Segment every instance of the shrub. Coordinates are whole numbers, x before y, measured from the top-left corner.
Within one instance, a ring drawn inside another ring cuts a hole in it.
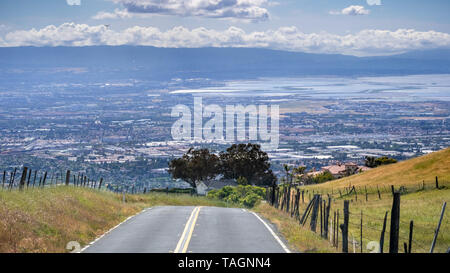
[[[237,203],[250,208],[256,205],[260,200],[264,198],[266,190],[264,188],[255,186],[247,185],[240,185],[235,187],[231,186],[226,186],[219,190],[212,190],[208,192],[207,196],[208,198],[217,199],[229,202]]]
[[[253,207],[261,198],[261,197],[254,193],[251,193],[247,195],[242,199],[242,204],[247,207]]]
[[[322,183],[333,180],[334,178],[332,174],[328,171],[323,172],[313,177],[313,182],[317,184]]]

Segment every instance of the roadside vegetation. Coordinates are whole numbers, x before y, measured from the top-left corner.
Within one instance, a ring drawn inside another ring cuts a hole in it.
[[[339,251],[331,246],[329,242],[325,240],[315,233],[310,231],[307,226],[301,227],[295,218],[291,218],[289,214],[281,211],[271,206],[267,202],[262,202],[253,209],[253,210],[268,220],[276,226],[278,230],[288,242],[290,249],[295,252],[310,253],[334,253]]]
[[[0,252],[68,252],[65,248],[67,243],[71,241],[78,241],[82,247],[127,218],[150,206],[169,205],[198,206],[240,206],[233,203],[202,197],[183,194],[149,193],[149,194],[126,195],[126,203],[122,202],[123,195],[110,192],[86,188],[80,188],[69,186],[37,188],[24,191],[12,190],[13,191],[0,190]]]
[[[212,190],[208,192],[207,197],[211,199],[221,200],[230,203],[234,203],[239,204],[248,208],[251,208],[258,204],[265,196],[266,192],[265,188],[255,186],[247,185],[240,185],[235,187],[230,186],[226,186],[221,189],[216,190]]]

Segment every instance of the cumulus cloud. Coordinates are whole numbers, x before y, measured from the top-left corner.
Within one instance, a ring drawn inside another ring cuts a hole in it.
[[[269,13],[265,6],[269,6],[272,4],[267,0],[112,0],[113,2],[122,4],[127,11],[134,14],[137,13],[145,13],[182,16],[193,16],[215,18],[234,18],[258,21],[267,20],[269,17]]]
[[[66,0],[67,4],[72,6],[75,5],[81,5],[81,0]]]
[[[247,32],[240,28],[234,26],[222,31],[202,27],[191,29],[180,26],[163,31],[155,27],[147,27],[135,26],[120,31],[116,31],[103,25],[91,26],[85,24],[65,23],[59,26],[50,25],[41,29],[35,29],[10,32],[0,38],[0,46],[80,46],[103,45],[139,45],[161,47],[171,47],[175,48],[184,47],[190,48],[207,47],[253,47],[316,53],[337,53],[363,56],[376,55],[386,55],[404,52],[412,50],[419,50],[437,48],[450,48],[450,34],[432,31],[423,32],[410,29],[399,29],[395,31],[383,30],[364,30],[354,34],[340,35],[323,32],[317,33],[303,33],[295,27],[283,27],[273,30]]]
[[[98,20],[109,19],[113,19],[122,18],[120,19],[126,18],[130,18],[133,16],[125,9],[115,9],[114,12],[109,12],[101,11],[92,17],[92,19]]]
[[[379,5],[383,4],[381,2],[381,0],[367,0],[367,4],[371,6],[374,5]]]
[[[354,15],[352,16],[361,15],[367,15],[371,12],[362,6],[356,5],[352,5],[350,6],[345,8],[340,11],[330,11],[330,14],[335,15]]]

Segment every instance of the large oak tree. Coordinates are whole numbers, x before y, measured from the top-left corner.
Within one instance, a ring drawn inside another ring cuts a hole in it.
[[[234,144],[225,151],[220,153],[220,165],[221,169],[220,171],[224,176],[224,178],[231,179],[237,179],[240,177],[245,177],[248,182],[253,185],[270,186],[277,180],[270,167],[269,158],[266,152],[262,151],[260,145],[248,143],[249,144]]]
[[[168,171],[174,179],[181,179],[187,182],[195,189],[197,188],[197,183],[211,179],[218,175],[219,167],[219,157],[212,153],[207,149],[199,149],[197,150],[192,148],[180,158],[174,159],[169,162],[169,167]]]

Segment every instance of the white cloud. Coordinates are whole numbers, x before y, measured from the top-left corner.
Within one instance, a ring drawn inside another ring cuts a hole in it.
[[[317,33],[303,33],[295,27],[283,27],[273,30],[248,32],[234,26],[222,31],[200,27],[201,28],[190,29],[180,26],[164,31],[154,27],[147,27],[135,26],[117,32],[103,25],[91,26],[85,24],[65,23],[59,26],[51,25],[41,29],[35,29],[10,32],[3,36],[0,35],[0,46],[79,46],[102,45],[140,45],[160,47],[186,47],[190,48],[205,47],[253,47],[317,53],[338,53],[364,56],[371,55],[386,55],[405,52],[412,50],[418,50],[438,48],[450,48],[450,34],[432,31],[423,32],[410,29],[399,29],[395,31],[383,30],[365,30],[352,34],[340,35],[323,32]]]
[[[127,11],[131,13],[146,13],[183,16],[193,16],[215,18],[232,18],[247,19],[257,21],[267,20],[269,17],[269,13],[265,6],[269,6],[277,3],[272,3],[267,0],[112,0],[113,2],[122,4]]]
[[[72,6],[75,5],[81,5],[81,0],[66,0],[66,2],[67,4]]]
[[[361,15],[367,15],[371,12],[362,6],[356,5],[352,5],[350,6],[345,8],[340,11],[330,11],[329,13],[333,15],[354,15],[352,16]]]
[[[92,19],[98,20],[107,19],[113,19],[122,18],[120,19],[126,18],[130,18],[133,16],[125,9],[115,9],[113,13],[102,11],[98,12],[97,14],[92,17]]]
[[[374,5],[379,5],[383,4],[381,2],[381,0],[367,0],[367,4],[371,6]]]

